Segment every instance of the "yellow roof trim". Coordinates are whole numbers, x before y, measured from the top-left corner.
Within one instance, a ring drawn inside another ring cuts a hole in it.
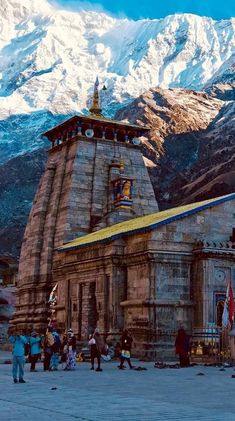
[[[165,225],[175,220],[177,220],[208,208],[222,203],[228,200],[235,199],[235,193],[233,193],[228,195],[200,202],[190,204],[144,216],[131,219],[99,230],[73,240],[58,248],[57,250],[61,252],[67,251],[97,243],[112,241],[125,235],[133,235],[133,234],[151,230],[157,228],[157,226]]]

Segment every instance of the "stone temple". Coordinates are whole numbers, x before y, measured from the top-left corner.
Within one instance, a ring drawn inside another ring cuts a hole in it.
[[[164,351],[169,356],[173,351],[173,341],[176,330],[182,323],[189,332],[194,327],[206,326],[210,323],[221,324],[221,314],[227,283],[231,279],[235,284],[235,193],[229,195],[160,212],[140,148],[140,137],[147,132],[147,128],[105,118],[100,110],[98,87],[96,82],[94,92],[93,103],[89,115],[75,116],[45,133],[51,144],[47,164],[35,197],[23,240],[19,268],[16,314],[12,322],[24,328],[33,328],[41,331],[45,330],[48,323],[48,298],[54,286],[56,297],[53,316],[59,329],[73,328],[78,340],[85,341],[97,325],[106,336],[117,339],[124,327],[130,329],[134,342],[134,355],[153,359]]]

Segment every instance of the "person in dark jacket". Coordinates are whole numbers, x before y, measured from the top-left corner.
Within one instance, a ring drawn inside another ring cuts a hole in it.
[[[44,337],[43,347],[44,349],[44,360],[43,364],[44,368],[44,371],[48,371],[50,368],[50,362],[52,354],[52,347],[54,344],[54,338],[52,334],[52,327],[49,326]]]
[[[97,366],[96,371],[99,372],[103,371],[101,368],[101,353],[102,353],[104,349],[104,345],[105,345],[102,337],[99,332],[99,330],[100,329],[96,328],[92,336],[91,334],[90,339],[88,343],[90,345],[91,355],[91,370],[94,370],[94,365],[95,357],[97,360]]]
[[[180,363],[180,367],[188,367],[190,364],[189,360],[190,342],[190,338],[187,334],[183,327],[181,327],[178,331],[175,342],[175,351],[179,356]]]
[[[121,339],[121,349],[122,347],[121,354],[121,358],[120,356],[121,361],[119,366],[117,367],[120,369],[124,369],[124,361],[126,360],[128,364],[130,369],[134,368],[132,364],[131,363],[131,349],[133,340],[127,329],[125,331],[124,329]]]

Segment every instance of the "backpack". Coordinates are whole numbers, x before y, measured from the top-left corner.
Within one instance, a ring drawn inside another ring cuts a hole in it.
[[[53,335],[54,341],[54,343],[52,347],[53,352],[59,352],[61,347],[61,343],[59,335]]]

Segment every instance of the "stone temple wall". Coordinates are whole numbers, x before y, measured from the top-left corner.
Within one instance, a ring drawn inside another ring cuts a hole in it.
[[[190,333],[193,326],[205,326],[209,323],[216,322],[215,307],[215,294],[220,291],[225,293],[228,280],[232,278],[235,288],[235,250],[232,246],[230,240],[235,222],[234,215],[234,199],[223,203],[155,229],[149,234],[148,247],[145,243],[145,233],[143,237],[143,246],[141,254],[141,234],[129,237],[124,253],[127,260],[130,253],[130,268],[128,268],[128,294],[127,301],[122,304],[125,310],[124,324],[132,330],[135,337],[135,350],[137,355],[155,358],[163,356],[168,357],[174,356],[174,336],[181,323]],[[139,257],[134,260],[135,252]],[[202,244],[199,248],[197,239]]]
[[[52,270],[55,249],[59,246],[68,241],[92,231],[96,224],[101,222],[106,224],[108,212],[110,214],[109,223],[119,222],[118,218],[123,216],[112,208],[110,192],[110,168],[115,160],[122,161],[126,175],[134,178],[133,199],[133,209],[124,213],[126,219],[158,211],[158,207],[150,180],[139,147],[129,143],[124,143],[81,136],[77,136],[56,146],[50,151],[48,161],[34,200],[23,240],[19,265],[18,288],[18,296],[15,316],[12,323],[20,324],[24,327],[43,329],[47,323],[46,302],[53,285]]]

